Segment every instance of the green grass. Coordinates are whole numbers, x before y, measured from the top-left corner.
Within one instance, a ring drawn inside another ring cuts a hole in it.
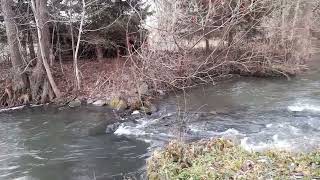
[[[178,142],[171,142],[164,150],[154,152],[153,156],[149,159],[147,167],[148,179],[153,180],[200,180],[223,179],[277,179],[281,180],[290,179],[313,179],[320,178],[320,151],[306,154],[293,154],[286,152],[269,151],[265,152],[249,152],[227,140],[219,139],[215,139],[216,140],[194,142],[196,143],[185,144]]]

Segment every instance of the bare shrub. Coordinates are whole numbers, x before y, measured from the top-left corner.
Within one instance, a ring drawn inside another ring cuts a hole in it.
[[[317,1],[299,0],[290,1],[286,0],[244,0],[240,1],[230,0],[174,0],[170,1],[158,0],[154,2],[154,15],[147,24],[150,34],[149,38],[140,49],[130,56],[137,71],[143,77],[153,83],[155,87],[168,86],[182,89],[202,83],[214,82],[214,78],[230,74],[235,74],[261,76],[288,76],[298,74],[304,67],[305,62],[310,58],[311,36],[310,31],[316,11],[311,10],[317,7]]]

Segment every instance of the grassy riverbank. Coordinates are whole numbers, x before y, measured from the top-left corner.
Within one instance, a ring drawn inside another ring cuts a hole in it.
[[[220,139],[214,139],[216,140],[203,141],[187,144],[176,142],[172,142],[161,151],[156,151],[148,162],[148,177],[150,180],[183,179],[201,180],[214,179],[301,179],[312,179],[320,177],[320,151],[307,154],[296,154],[285,152],[274,151],[262,152],[249,152],[236,145],[229,141]]]

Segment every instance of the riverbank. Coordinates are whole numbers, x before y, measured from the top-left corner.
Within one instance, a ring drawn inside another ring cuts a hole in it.
[[[274,151],[258,152],[249,152],[228,140],[218,139],[211,140],[204,140],[188,144],[177,142],[172,142],[163,149],[154,153],[148,162],[148,177],[150,180],[171,179],[275,179],[311,179],[320,177],[320,152],[318,151],[306,154],[295,154],[287,152]]]
[[[58,61],[52,68],[54,77],[60,90],[63,95],[60,99],[55,99],[51,103],[60,106],[68,105],[72,107],[81,105],[82,104],[92,104],[96,106],[103,106],[108,105],[117,110],[123,110],[127,109],[136,110],[145,110],[147,113],[153,109],[152,100],[161,95],[166,93],[158,87],[156,90],[147,82],[135,75],[132,69],[132,65],[125,59],[105,59],[102,63],[95,60],[82,60],[78,65],[81,73],[82,81],[81,90],[77,91],[74,90],[73,80],[74,78],[73,65],[72,61],[66,61],[61,64]],[[11,87],[8,81],[10,73],[10,63],[6,62],[1,62],[0,67],[2,73],[0,77],[0,108],[6,108],[15,107],[30,103],[35,104],[41,104],[41,102],[34,101],[30,102],[25,102],[19,101],[9,102],[1,101],[1,96],[5,97],[7,87]]]
[[[176,69],[164,69],[167,73],[156,71],[153,72],[145,71],[147,65],[134,64],[140,60],[120,58],[122,59],[106,59],[102,62],[94,60],[81,60],[78,65],[81,73],[81,89],[76,91],[74,88],[74,74],[72,61],[64,61],[62,64],[58,62],[52,67],[54,78],[63,95],[60,99],[55,99],[51,102],[60,106],[69,105],[73,107],[83,104],[91,104],[99,106],[103,106],[108,105],[114,109],[119,110],[130,109],[131,111],[138,110],[149,113],[155,110],[154,101],[156,101],[170,92],[176,91],[189,89],[198,85],[207,84],[214,84],[218,81],[223,81],[235,75],[265,77],[281,76],[288,77],[299,73],[306,67],[303,65],[297,65],[293,67],[281,63],[269,64],[264,64],[254,63],[249,66],[245,65],[242,69],[234,64],[234,62],[226,63],[218,67],[203,78],[200,71],[193,77],[189,77],[188,72],[185,78],[180,77],[179,73],[181,73],[183,67]],[[4,72],[0,77],[0,107],[5,108],[19,106],[25,104],[39,104],[41,103],[24,94],[20,97],[15,97],[15,101],[7,97],[6,91],[10,85],[9,77],[10,73],[10,63],[6,62],[1,62],[1,71]]]

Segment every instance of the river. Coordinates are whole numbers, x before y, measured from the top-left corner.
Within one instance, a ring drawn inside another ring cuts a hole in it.
[[[144,180],[145,162],[153,150],[160,147],[171,139],[178,138],[189,141],[203,138],[218,137],[224,137],[232,139],[248,150],[260,151],[273,148],[299,152],[310,151],[320,147],[320,63],[315,61],[310,65],[310,70],[290,80],[282,79],[236,78],[216,85],[196,88],[185,93],[173,94],[159,103],[159,111],[153,115],[140,118],[136,118],[134,122],[126,122],[121,124],[114,134],[98,134],[92,135],[82,132],[94,122],[110,118],[111,111],[105,108],[86,106],[73,109],[56,109],[48,107],[28,108],[18,111],[0,113],[0,179],[39,180],[52,180],[123,179],[123,177],[133,177]]]

